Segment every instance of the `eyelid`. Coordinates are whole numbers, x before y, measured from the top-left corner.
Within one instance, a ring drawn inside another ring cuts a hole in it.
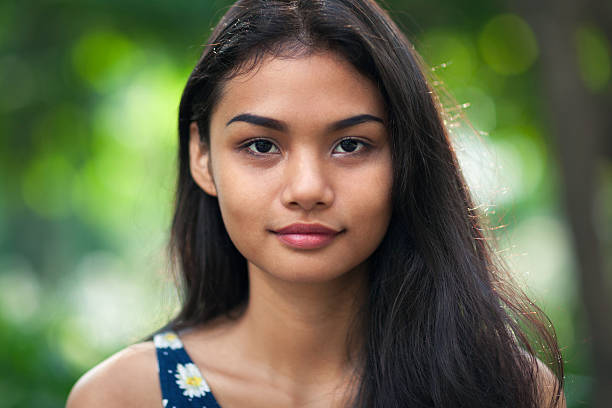
[[[255,156],[263,156],[274,155],[279,154],[281,149],[275,141],[271,139],[264,137],[255,137],[246,140],[242,142],[238,145],[238,150],[242,151],[244,150],[248,154]],[[350,136],[342,138],[335,143],[332,149],[332,155],[342,142],[348,140],[353,140],[363,145],[363,147],[356,151],[352,152],[338,152],[337,155],[355,155],[366,151],[373,147],[373,143],[360,137]],[[279,151],[277,152],[257,153],[248,148],[249,146],[258,141],[266,141],[272,144]]]
[[[263,156],[279,154],[281,149],[280,149],[275,141],[265,137],[256,137],[248,139],[242,142],[238,145],[238,151],[246,151],[246,153],[255,156]],[[251,150],[249,146],[258,141],[266,141],[272,144],[279,151],[272,153],[258,153]]]
[[[364,146],[363,147],[356,151],[352,152],[339,152],[339,154],[344,155],[353,155],[361,153],[368,150],[369,149],[373,146],[372,142],[369,141],[359,137],[352,136],[348,136],[341,139],[335,144],[332,150],[332,153],[339,147],[342,142],[348,140],[352,140],[362,144]]]

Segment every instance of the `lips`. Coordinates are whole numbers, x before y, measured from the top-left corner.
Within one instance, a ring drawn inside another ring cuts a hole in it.
[[[274,232],[281,242],[291,247],[299,249],[316,249],[324,247],[330,244],[341,231],[338,231],[324,226],[320,224],[308,224],[296,223],[272,232]]]

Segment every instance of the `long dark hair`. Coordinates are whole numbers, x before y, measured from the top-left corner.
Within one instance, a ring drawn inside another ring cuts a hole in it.
[[[484,235],[480,214],[475,210],[444,125],[440,106],[424,74],[424,66],[410,43],[386,12],[371,0],[239,0],[227,12],[215,28],[185,88],[179,109],[179,131],[178,184],[170,247],[181,281],[182,309],[163,329],[178,330],[204,323],[216,317],[239,312],[247,302],[249,286],[246,261],[231,242],[223,224],[217,199],[204,193],[193,180],[189,168],[189,123],[197,121],[203,143],[208,143],[209,117],[221,94],[224,81],[255,68],[265,56],[297,57],[316,51],[331,51],[343,57],[380,88],[386,105],[393,166],[392,219],[383,241],[370,259],[369,298],[361,315],[364,339],[357,393],[352,404],[359,407],[539,407],[536,354],[546,360],[560,380],[549,404],[553,405],[562,386],[562,360],[553,329],[545,315],[514,286]]]

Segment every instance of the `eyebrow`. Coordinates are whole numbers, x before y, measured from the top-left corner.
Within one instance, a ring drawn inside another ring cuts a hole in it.
[[[259,126],[265,127],[274,130],[286,132],[288,128],[287,124],[281,121],[272,118],[246,113],[244,114],[240,114],[234,117],[227,122],[226,127],[235,122],[244,122]],[[328,126],[328,131],[337,131],[360,124],[373,121],[384,124],[384,121],[380,118],[376,116],[368,114],[362,114],[350,117],[334,122]]]

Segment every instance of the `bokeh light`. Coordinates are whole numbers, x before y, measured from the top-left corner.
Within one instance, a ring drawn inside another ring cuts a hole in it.
[[[478,38],[479,49],[485,62],[496,72],[505,75],[514,75],[519,74],[527,70],[534,62],[538,55],[538,46],[534,35],[528,24],[519,16],[512,14],[504,14],[492,18],[484,27]]]
[[[0,407],[36,406],[62,407],[71,385],[82,373],[120,348],[141,339],[166,322],[178,305],[166,251],[173,202],[177,148],[177,112],[182,89],[211,29],[231,1],[132,2],[74,1],[33,4],[10,1],[0,2],[0,296],[0,365],[8,375],[0,376]],[[491,2],[439,2],[415,4],[392,0],[385,2],[407,30],[430,70],[433,85],[446,111],[444,116],[468,185],[493,231],[491,236],[521,285],[552,318],[567,359],[568,407],[585,407],[593,381],[590,373],[589,346],[578,289],[575,253],[560,200],[560,184],[551,129],[545,115],[547,103],[540,92],[542,79],[536,69],[541,49],[527,20]],[[574,29],[573,43],[581,79],[589,91],[602,97],[610,92],[612,57],[606,31],[587,21]],[[602,165],[602,185],[598,192],[596,218],[612,220],[612,166]],[[610,228],[598,222],[603,242],[611,243]]]
[[[581,76],[584,82],[589,89],[594,92],[602,91],[609,84],[611,75],[611,58],[610,45],[602,31],[597,26],[585,24],[579,27],[575,33],[575,46],[577,51],[578,61]]]

